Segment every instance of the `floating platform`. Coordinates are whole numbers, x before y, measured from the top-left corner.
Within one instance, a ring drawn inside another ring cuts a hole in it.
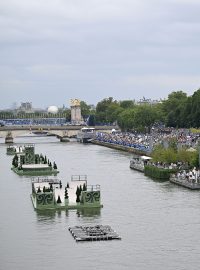
[[[189,181],[185,179],[181,179],[174,177],[171,176],[169,180],[173,183],[184,187],[192,190],[200,190],[200,183],[196,183],[190,182]]]
[[[51,167],[47,164],[24,164],[20,166],[22,167],[14,167],[14,165],[11,169],[17,174],[21,176],[49,176],[53,175],[56,176],[59,172],[58,170]]]
[[[24,152],[24,146],[17,146],[9,145],[7,148],[7,152],[6,150],[7,155],[8,155],[23,154]]]
[[[62,184],[61,180],[51,179],[46,178],[42,177],[34,178],[32,180],[32,192],[31,197],[33,205],[36,210],[52,210],[50,209],[58,210],[58,209],[62,210],[77,209],[77,210],[93,208],[102,208],[103,206],[101,203],[101,196],[100,185],[87,185],[87,175],[71,175],[71,181],[65,188]]]
[[[115,240],[121,240],[121,237],[108,225],[98,225],[94,226],[81,226],[69,227],[69,230],[76,241],[96,241]]]

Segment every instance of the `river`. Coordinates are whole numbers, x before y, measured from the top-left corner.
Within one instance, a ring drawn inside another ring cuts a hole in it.
[[[101,210],[83,211],[71,210],[67,212],[63,211],[38,212],[34,211],[30,197],[31,189],[31,178],[17,176],[10,170],[12,157],[6,155],[6,146],[0,138],[0,169],[1,173],[0,186],[0,270],[79,270],[88,270],[92,269],[99,270],[122,270],[126,269],[149,270],[184,270],[194,270],[199,269],[200,249],[200,191],[191,191],[167,182],[155,181],[129,168],[131,154],[91,144],[85,145],[72,141],[68,143],[61,143],[54,137],[23,137],[14,139],[17,144],[30,143],[35,143],[35,153],[42,153],[57,164],[60,171],[58,177],[65,186],[73,174],[85,174],[88,178],[88,184],[101,184],[102,202],[104,206]],[[81,225],[95,225],[97,224],[110,225],[121,236],[122,240],[77,243],[68,230],[68,226]]]

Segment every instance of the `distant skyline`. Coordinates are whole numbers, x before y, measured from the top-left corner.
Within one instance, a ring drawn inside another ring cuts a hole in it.
[[[104,98],[111,97],[117,100],[133,99],[138,100],[142,98],[161,99],[167,98],[169,92],[182,90],[190,95],[200,88],[200,78],[199,74],[200,56],[199,52],[200,40],[200,19],[199,15],[200,5],[199,0],[98,0],[1,0],[0,5],[0,95],[0,109],[10,108],[15,101],[19,106],[21,102],[32,102],[34,108],[45,108],[51,105],[62,106],[63,104],[68,107],[71,99],[77,98],[84,101],[88,104],[95,104]]]

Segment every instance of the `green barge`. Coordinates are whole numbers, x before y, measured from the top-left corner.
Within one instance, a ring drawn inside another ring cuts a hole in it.
[[[21,176],[46,176],[57,175],[59,172],[57,168],[57,166],[55,162],[53,164],[45,157],[41,154],[40,155],[36,154],[35,155],[35,150],[34,145],[30,144],[32,145],[26,145],[24,148],[24,153],[19,154],[14,156],[12,162],[12,167],[11,169],[17,174]]]
[[[53,210],[62,209],[66,210],[71,209],[99,208],[104,207],[101,203],[101,198],[100,185],[87,185],[87,176],[79,176],[75,175],[71,177],[71,182],[66,185],[68,186],[63,187],[62,182],[58,180],[52,179],[39,178],[35,180],[34,178],[32,181],[32,191],[31,198],[33,206],[35,210]]]

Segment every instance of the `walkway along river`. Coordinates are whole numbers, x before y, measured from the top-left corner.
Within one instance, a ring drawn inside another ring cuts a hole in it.
[[[17,176],[10,169],[12,156],[6,156],[6,146],[2,138],[0,146],[0,169],[1,173],[0,188],[0,202],[1,206],[0,221],[0,270],[47,270],[64,270],[68,269],[75,270],[105,269],[116,270],[132,269],[143,270],[153,270],[157,269],[168,270],[180,269],[185,270],[191,269],[195,270],[199,269],[200,239],[200,216],[199,212],[200,206],[200,193],[196,191],[191,191],[167,182],[154,181],[141,173],[130,169],[129,165],[132,154],[92,144],[84,145],[74,141],[64,144],[60,143],[53,137],[37,137],[16,138],[16,143],[35,143],[37,153],[44,153],[51,159],[56,161],[60,173],[59,177],[65,185],[72,174],[87,174],[89,183],[97,183],[101,185],[103,208],[99,211],[76,211],[38,212],[34,211],[30,200],[31,186],[30,178]],[[121,241],[76,243],[67,229],[76,225],[97,225],[95,224],[109,225],[118,232],[122,239]]]

